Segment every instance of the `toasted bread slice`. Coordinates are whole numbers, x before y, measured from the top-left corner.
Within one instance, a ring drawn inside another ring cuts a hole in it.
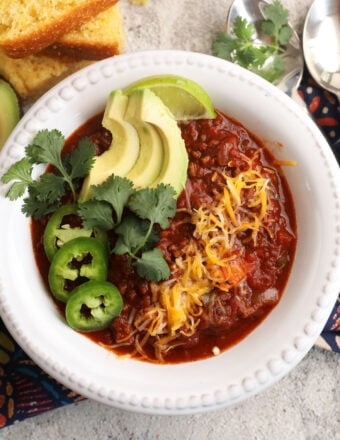
[[[76,60],[67,57],[61,58],[50,57],[45,55],[31,55],[27,57],[18,59],[10,58],[2,51],[0,51],[0,74],[9,82],[24,101],[32,100],[37,98],[63,78],[91,63],[91,61],[85,60]]]
[[[116,4],[118,0],[27,0],[23,2],[22,0],[0,0],[0,48],[4,50],[6,54],[14,58],[24,57],[38,52],[58,40],[65,34],[79,27],[101,12]]]
[[[123,24],[119,2],[117,4],[98,15],[88,22],[83,24],[79,29],[68,33],[60,38],[57,42],[46,48],[43,53],[53,56],[69,56],[75,58],[98,60],[122,53],[124,45],[124,39]]]

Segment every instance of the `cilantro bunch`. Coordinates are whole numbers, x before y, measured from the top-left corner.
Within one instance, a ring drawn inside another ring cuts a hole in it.
[[[160,249],[156,247],[160,237],[160,230],[169,227],[169,219],[176,214],[176,193],[170,185],[161,184],[154,188],[136,190],[130,180],[112,174],[103,184],[91,186],[92,199],[78,205],[78,212],[85,228],[99,228],[105,231],[114,230],[117,239],[112,252],[119,255],[128,254],[130,264],[135,266],[138,274],[150,281],[158,281],[169,278],[170,270]],[[64,136],[57,130],[42,130],[37,133],[32,142],[25,150],[26,156],[11,166],[1,179],[5,183],[13,182],[6,195],[11,200],[19,199],[27,191],[28,196],[24,198],[22,209],[24,214],[37,220],[55,211],[61,204],[64,197],[71,193],[73,202],[77,202],[77,194],[83,178],[89,173],[95,158],[95,145],[87,138],[82,139],[73,151],[64,155],[62,153],[65,142]],[[34,165],[51,164],[55,170],[42,174],[38,179],[34,179]]]
[[[155,188],[147,188],[136,191],[133,187],[133,183],[125,178],[112,175],[102,184],[91,187],[92,199],[79,205],[79,215],[83,218],[83,223],[86,228],[98,227],[103,230],[114,230],[117,236],[116,242],[112,252],[118,255],[128,254],[130,264],[135,265],[138,274],[150,281],[158,281],[169,278],[170,270],[160,249],[155,247],[160,238],[159,229],[166,229],[169,225],[169,219],[176,214],[176,201],[174,189],[169,185],[160,184]],[[124,209],[128,210],[128,215],[122,216]]]
[[[213,54],[219,57],[233,62],[260,75],[269,81],[274,82],[280,78],[284,72],[284,61],[280,55],[285,51],[284,47],[289,41],[293,33],[293,31],[288,22],[289,13],[282,5],[279,0],[274,0],[272,4],[266,4],[263,8],[264,19],[257,22],[256,25],[263,34],[268,37],[268,43],[260,42],[256,40],[256,27],[245,19],[239,16],[234,20],[232,33],[222,32],[218,33],[212,47]]]
[[[77,197],[76,192],[79,186],[80,179],[86,176],[90,170],[94,162],[95,152],[95,147],[91,141],[87,138],[82,139],[74,150],[63,157],[61,154],[65,143],[65,139],[61,132],[57,130],[42,130],[37,133],[32,142],[25,149],[26,156],[18,162],[14,163],[2,177],[2,183],[8,183],[14,180],[14,182],[6,195],[11,201],[23,196],[27,189],[29,195],[24,200],[22,210],[28,217],[32,217],[38,219],[49,213],[54,212],[58,207],[62,198],[70,190],[74,202]],[[33,164],[50,164],[56,169],[55,173],[50,172],[44,174],[36,181],[33,176]]]

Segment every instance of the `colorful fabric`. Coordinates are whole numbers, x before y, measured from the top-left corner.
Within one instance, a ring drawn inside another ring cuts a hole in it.
[[[83,397],[66,388],[44,372],[26,355],[9,334],[2,321],[0,319],[0,428],[24,419],[58,407],[66,405],[83,399]],[[300,88],[300,94],[307,104],[312,115],[323,131],[340,163],[340,110],[338,100],[332,95],[317,87],[310,77],[306,74]],[[340,353],[340,294],[338,299],[317,344],[326,348]]]
[[[340,165],[340,103],[336,96],[320,88],[309,75],[306,71],[299,90],[299,94],[305,102],[313,118],[324,134],[330,145]]]
[[[13,423],[39,414],[46,411],[78,401],[83,399],[83,397],[68,389],[49,376],[34,363],[15,342],[0,319],[0,428],[7,426]]]
[[[306,72],[299,90],[300,95],[307,105],[312,116],[324,134],[330,145],[340,165],[340,103],[336,96],[320,88]],[[340,292],[339,297],[327,322],[323,330],[315,345],[340,353]]]

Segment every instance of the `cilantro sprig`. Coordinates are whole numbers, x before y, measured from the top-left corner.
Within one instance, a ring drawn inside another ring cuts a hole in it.
[[[79,214],[82,218],[85,227],[98,227],[105,230],[114,230],[117,235],[117,239],[112,252],[118,255],[128,254],[131,265],[135,265],[138,274],[150,281],[159,281],[170,276],[169,268],[160,249],[155,247],[160,238],[159,228],[166,229],[169,225],[169,219],[175,215],[176,209],[175,190],[169,185],[160,184],[155,188],[147,188],[136,191],[131,181],[125,178],[112,175],[102,184],[91,187],[92,199],[79,205]],[[124,208],[129,211],[129,215],[122,216]]]
[[[272,4],[266,4],[263,8],[264,19],[257,22],[255,26],[240,16],[236,17],[233,23],[233,30],[231,33],[223,32],[218,33],[212,46],[213,54],[221,58],[226,59],[258,74],[273,83],[280,78],[284,72],[284,61],[281,56],[293,33],[293,31],[288,22],[289,14],[287,10],[283,7],[279,0],[274,0]],[[268,37],[268,43],[256,41],[256,27]]]
[[[160,230],[169,227],[169,221],[176,213],[176,193],[170,185],[161,184],[154,188],[136,190],[130,180],[112,174],[103,184],[91,186],[92,199],[80,204],[76,197],[83,178],[88,174],[95,160],[95,145],[87,138],[82,139],[70,153],[62,154],[65,142],[64,136],[57,130],[41,130],[25,150],[26,156],[11,166],[1,179],[5,183],[13,182],[6,195],[11,200],[15,200],[27,193],[22,208],[23,213],[38,220],[47,214],[54,212],[60,205],[65,195],[71,193],[73,202],[78,202],[78,212],[85,228],[99,228],[106,231],[114,230],[117,238],[112,252],[119,255],[127,254],[131,265],[135,266],[138,274],[150,281],[158,281],[169,278],[170,270],[161,250],[156,246],[160,238]],[[34,165],[52,165],[54,169],[41,175],[38,179],[33,179]]]
[[[24,195],[27,189],[28,195],[24,200],[22,211],[28,216],[38,219],[49,213],[54,211],[58,207],[63,196],[70,191],[75,202],[77,197],[76,193],[79,183],[79,179],[86,176],[93,165],[95,154],[95,147],[91,141],[86,138],[82,139],[74,150],[62,157],[62,151],[65,143],[65,139],[61,132],[57,130],[42,130],[37,133],[32,142],[25,149],[26,155],[23,159],[13,164],[1,179],[3,183],[9,183],[14,181],[7,193],[7,197],[11,200],[15,200]],[[48,172],[44,174],[37,180],[33,178],[34,165],[41,165],[51,164],[55,168],[56,172]]]

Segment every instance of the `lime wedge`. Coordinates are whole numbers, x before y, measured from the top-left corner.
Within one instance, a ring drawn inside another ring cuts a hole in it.
[[[214,119],[216,116],[213,105],[209,96],[205,90],[197,83],[189,79],[175,75],[160,75],[156,76],[152,76],[141,79],[124,89],[124,94],[129,94],[138,89],[148,88],[159,97],[172,113],[176,120],[207,119]]]
[[[16,95],[12,87],[4,80],[0,79],[0,149],[1,149],[9,135],[19,120],[20,116],[20,110],[18,100]]]

